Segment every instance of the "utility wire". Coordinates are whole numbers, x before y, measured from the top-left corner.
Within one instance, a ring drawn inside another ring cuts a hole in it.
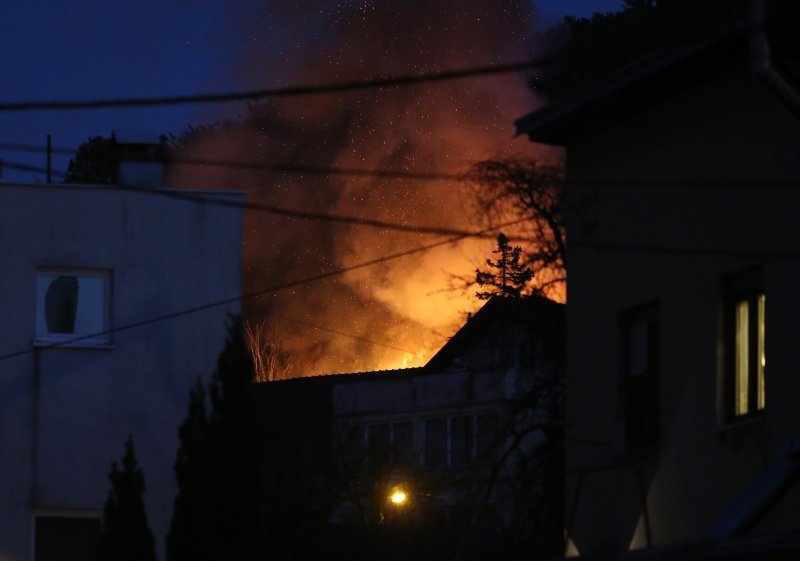
[[[469,173],[448,173],[429,171],[413,171],[323,166],[310,164],[270,163],[236,160],[197,158],[169,157],[166,163],[171,164],[259,171],[270,171],[293,174],[305,174],[366,177],[431,181],[461,182],[473,179]],[[570,178],[569,185],[585,187],[610,188],[623,188],[632,187],[676,189],[796,189],[800,188],[800,180],[718,180],[607,178]],[[47,148],[34,145],[10,143],[0,143],[0,149],[23,152],[45,153]],[[47,168],[20,163],[3,161],[3,166],[13,169],[45,174]],[[54,153],[74,156],[78,150],[63,148],[53,148]],[[52,176],[65,177],[65,172],[51,171]],[[108,161],[112,158],[88,158],[94,161]]]
[[[213,93],[152,97],[109,98],[81,101],[68,101],[58,100],[35,102],[29,101],[0,103],[0,112],[43,110],[60,110],[97,109],[115,107],[137,107],[261,100],[267,98],[287,98],[301,96],[316,95],[391,87],[402,87],[482,76],[486,76],[519,72],[553,64],[559,57],[551,56],[515,63],[486,65],[454,70],[354,80],[323,85],[301,85],[227,93]]]
[[[420,172],[399,170],[358,168],[334,166],[321,166],[310,164],[272,163],[232,160],[209,159],[203,158],[169,157],[165,163],[172,164],[223,168],[240,170],[271,171],[286,173],[368,177],[375,177],[397,179],[408,179],[428,181],[462,181],[466,178],[465,174],[435,172],[429,171]],[[10,143],[0,143],[0,149],[21,152],[46,153],[48,148],[34,145]],[[51,153],[74,156],[78,149],[56,148],[51,148]],[[111,161],[115,159],[107,157],[93,157],[86,160],[93,161]],[[10,169],[18,169],[14,166],[25,164],[9,164]],[[60,176],[64,176],[64,172],[52,172]],[[22,171],[38,171],[26,168]],[[42,173],[47,171],[43,168]]]
[[[373,227],[378,229],[399,231],[411,233],[444,236],[464,236],[490,238],[495,238],[490,234],[479,234],[464,230],[434,226],[424,226],[398,223],[352,215],[345,215],[299,210],[261,203],[231,200],[215,197],[211,197],[179,189],[158,189],[128,184],[116,183],[107,185],[109,188],[152,195],[211,205],[263,212],[290,218],[359,226]],[[40,167],[17,163],[3,164],[14,169],[22,169],[26,171],[42,171]],[[521,238],[509,237],[510,241],[531,241]],[[65,176],[65,172],[53,172],[54,175]]]
[[[203,304],[96,332],[77,336],[61,342],[42,345],[0,355],[0,361],[34,353],[37,350],[41,350],[71,345],[91,338],[104,337],[112,334],[145,326],[242,301],[253,299],[262,296],[333,277],[349,272],[369,267],[416,254],[426,252],[435,248],[456,243],[468,237],[484,235],[525,221],[527,218],[507,222],[478,231],[471,234],[465,234],[370,260],[351,266],[338,268],[305,278],[287,282],[233,297],[223,299]]]

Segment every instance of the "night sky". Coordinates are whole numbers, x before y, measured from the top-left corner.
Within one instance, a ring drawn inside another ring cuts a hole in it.
[[[135,3],[117,0],[82,0],[79,4],[43,0],[3,3],[0,9],[0,44],[2,76],[1,102],[71,100],[113,97],[172,95],[205,92],[224,92],[292,84],[292,77],[276,68],[272,77],[262,72],[246,72],[247,65],[264,54],[288,52],[307,34],[315,34],[314,28],[291,28],[273,26],[263,15],[262,2],[251,0],[232,2],[220,0],[141,0]],[[190,123],[201,123],[238,113],[240,106],[211,105],[56,112],[0,113],[0,142],[44,146],[47,133],[52,134],[54,147],[74,148],[91,135],[107,135],[113,130],[151,131],[155,134],[180,132]],[[555,22],[564,14],[587,16],[596,11],[617,10],[621,0],[541,0],[537,2],[540,25]],[[0,149],[0,160],[44,167],[45,156]],[[44,174],[16,171],[4,168],[1,181],[44,181]],[[65,171],[68,156],[54,156],[53,170]]]

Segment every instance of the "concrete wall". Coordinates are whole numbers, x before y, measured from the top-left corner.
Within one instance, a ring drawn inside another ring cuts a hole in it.
[[[581,210],[569,217],[568,357],[567,366],[567,454],[566,525],[580,553],[700,540],[769,465],[780,457],[784,439],[798,434],[800,414],[795,402],[800,388],[800,360],[794,339],[800,331],[800,260],[800,188],[800,128],[789,112],[749,75],[729,73],[712,76],[687,88],[651,96],[614,121],[597,122],[567,146],[569,197]],[[721,361],[726,342],[721,334],[722,276],[756,264],[763,264],[767,299],[767,406],[762,415],[744,422],[727,423],[721,413],[723,383]],[[620,381],[619,313],[627,308],[656,298],[659,302],[661,439],[651,451],[635,457],[626,456],[620,442],[623,426]],[[798,525],[796,496],[790,495],[774,516],[756,530],[761,533]],[[711,184],[707,182],[752,182],[739,187]],[[654,180],[667,185],[635,184],[636,180]],[[773,181],[795,181],[794,185],[769,185]],[[642,251],[618,246],[651,246]],[[707,253],[691,253],[686,249],[710,249]]]
[[[0,185],[0,310],[0,356],[23,350],[23,354],[0,361],[0,558],[11,561],[29,559],[32,552],[33,517],[35,513],[99,514],[109,489],[107,477],[112,460],[120,460],[127,435],[132,434],[147,484],[146,502],[150,523],[157,539],[157,552],[161,558],[175,494],[173,465],[177,449],[177,427],[185,416],[190,384],[198,377],[209,378],[224,342],[226,313],[239,313],[238,302],[111,334],[110,345],[97,347],[45,348],[34,345],[37,269],[42,267],[105,270],[110,276],[110,326],[119,327],[241,294],[241,210],[104,187],[72,185]],[[228,200],[241,200],[242,194],[203,193]]]

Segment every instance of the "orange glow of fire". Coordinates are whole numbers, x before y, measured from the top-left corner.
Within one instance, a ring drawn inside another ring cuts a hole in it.
[[[525,140],[512,140],[513,120],[534,108],[537,103],[521,75],[508,75],[435,85],[271,101],[257,108],[258,123],[236,125],[218,134],[199,135],[186,149],[186,157],[312,164],[351,168],[462,173],[478,160],[542,151]],[[460,242],[246,302],[243,307],[245,316],[258,322],[265,318],[291,354],[295,376],[422,366],[481,304],[472,293],[446,291],[454,276],[470,278],[495,246],[493,239],[465,239]],[[287,7],[265,14],[276,26],[328,29],[326,36],[292,48],[265,52],[261,61],[250,58],[241,73],[269,77],[263,87],[273,86],[276,75],[287,83],[333,83],[348,78],[465,67],[499,59],[518,60],[531,55],[524,37],[530,26],[530,1],[510,0],[498,11],[493,0],[404,0],[402,11],[392,2],[371,2],[367,11],[357,9],[358,2],[308,15]],[[310,211],[361,216],[394,222],[474,230],[484,225],[469,207],[468,190],[457,183],[230,170],[226,168],[177,166],[168,180],[173,186],[195,188],[230,188],[246,191],[250,201]],[[244,214],[244,293],[346,267],[430,243],[442,238],[363,227],[295,220],[249,212]],[[298,318],[303,324],[282,321],[282,317]],[[307,17],[321,18],[310,26]],[[413,37],[396,36],[399,29]]]

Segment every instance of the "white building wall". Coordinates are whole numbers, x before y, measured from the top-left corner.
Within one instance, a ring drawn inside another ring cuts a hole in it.
[[[196,378],[210,376],[225,339],[226,314],[240,311],[237,302],[111,334],[111,344],[105,347],[44,348],[35,346],[36,277],[40,267],[102,270],[109,271],[111,327],[119,327],[241,294],[241,210],[201,204],[148,194],[121,191],[112,186],[48,185],[0,185],[0,335],[0,356],[22,352],[0,362],[0,558],[10,561],[30,559],[32,551],[33,515],[38,512],[92,514],[101,512],[109,487],[107,476],[112,461],[121,459],[124,439],[131,433],[147,483],[146,502],[150,524],[156,536],[158,554],[162,558],[175,492],[173,465],[178,447],[177,430],[186,412],[189,387]],[[242,200],[242,194],[202,193],[227,200]]]

